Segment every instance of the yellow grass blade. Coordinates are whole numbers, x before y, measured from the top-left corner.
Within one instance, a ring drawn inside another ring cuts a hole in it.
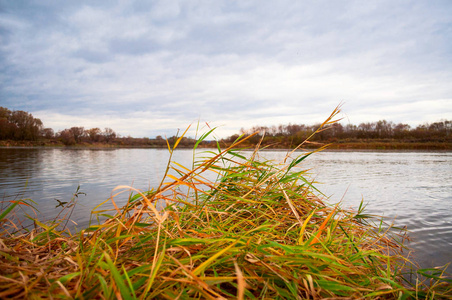
[[[184,132],[177,140],[173,147],[173,149],[175,149],[185,135],[187,131],[188,131],[191,126],[191,123]]]
[[[317,210],[313,210],[309,216],[306,219],[303,223],[302,227],[301,228],[298,241],[298,245],[301,245],[303,242],[303,236],[307,225],[309,221],[312,217],[316,211]]]

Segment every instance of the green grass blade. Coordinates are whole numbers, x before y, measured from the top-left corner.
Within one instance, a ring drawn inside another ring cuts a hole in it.
[[[136,299],[136,298],[132,292],[127,286],[124,281],[124,279],[107,253],[105,253],[105,258],[108,268],[109,272],[110,271],[115,283],[119,290],[123,298],[128,300],[131,299]]]

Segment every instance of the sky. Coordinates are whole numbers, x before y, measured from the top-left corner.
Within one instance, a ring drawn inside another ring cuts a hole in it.
[[[412,126],[452,118],[452,0],[419,1],[415,0],[303,1],[83,1],[12,1],[0,0],[0,106],[29,112],[56,131],[75,126],[110,128],[122,136],[145,137],[172,136],[190,126],[217,127],[216,137],[226,137],[256,125],[303,124],[310,125],[321,122],[342,102],[342,124],[387,120]]]

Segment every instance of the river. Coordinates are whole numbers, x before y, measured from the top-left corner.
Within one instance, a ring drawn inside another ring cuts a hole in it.
[[[408,244],[414,251],[414,259],[424,268],[440,266],[452,261],[452,152],[366,151],[324,151],[310,156],[302,163],[301,168],[310,169],[311,176],[316,180],[316,187],[334,203],[342,200],[343,206],[357,208],[362,199],[367,205],[367,213],[384,216],[388,222],[393,222],[398,226],[407,226],[412,241]],[[70,200],[79,185],[83,194],[79,194],[77,204],[71,218],[78,223],[77,228],[82,228],[86,226],[90,217],[90,211],[97,205],[110,197],[113,188],[119,185],[129,185],[142,190],[147,190],[158,185],[164,173],[169,157],[168,149],[108,149],[96,150],[92,149],[28,148],[0,148],[0,200],[9,200],[29,198],[38,203],[39,219],[53,219],[60,210],[57,199],[62,202]],[[173,160],[190,167],[193,155],[192,150],[175,150]],[[259,156],[279,162],[285,155],[285,151],[264,151]],[[126,202],[127,196],[123,196],[122,201]],[[121,205],[121,198],[116,199]]]

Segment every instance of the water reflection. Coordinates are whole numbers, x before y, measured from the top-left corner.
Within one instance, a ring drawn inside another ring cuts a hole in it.
[[[147,190],[155,186],[157,181],[162,177],[169,156],[167,151],[163,150],[127,149],[101,150],[71,149],[37,149],[15,148],[2,148],[0,152],[0,183],[2,200],[10,200],[24,198],[30,198],[37,202],[41,220],[49,220],[54,218],[60,210],[54,207],[59,204],[56,199],[69,202],[79,185],[86,196],[78,196],[78,203],[72,217],[78,222],[80,229],[88,224],[91,210],[97,205],[110,197],[112,189],[119,185],[129,185],[142,190]],[[126,194],[122,202],[126,202]]]
[[[3,198],[9,199],[13,198],[22,197],[26,189],[28,191],[41,187],[38,181],[29,179],[37,178],[42,171],[42,167],[45,153],[31,149],[19,149],[21,148],[13,149],[9,148],[0,151],[0,186]]]

